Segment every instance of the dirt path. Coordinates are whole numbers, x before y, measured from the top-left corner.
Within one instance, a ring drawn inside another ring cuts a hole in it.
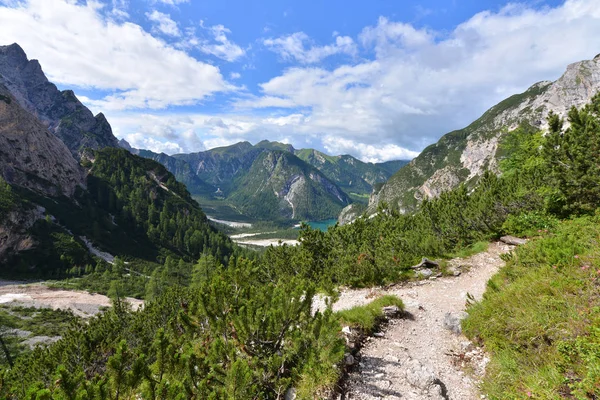
[[[459,365],[465,360],[471,360],[469,364],[475,371],[475,375],[482,373],[487,361],[484,354],[478,349],[474,349],[465,337],[448,329],[444,325],[460,327],[458,317],[464,310],[468,292],[477,299],[481,298],[490,277],[504,264],[499,255],[511,250],[512,246],[496,243],[492,243],[487,251],[464,259],[451,260],[452,267],[462,270],[460,276],[431,279],[414,285],[382,290],[346,290],[334,305],[334,311],[370,302],[376,294],[394,294],[400,297],[405,304],[409,317],[391,321],[383,333],[369,341],[362,350],[359,365],[349,377],[343,399],[439,399],[472,400],[481,398],[477,388],[477,378],[465,374]]]

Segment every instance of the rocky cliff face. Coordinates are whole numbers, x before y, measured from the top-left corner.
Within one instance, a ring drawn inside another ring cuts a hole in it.
[[[28,60],[26,54],[20,46],[16,44],[6,46],[0,46],[0,81],[13,95],[17,101],[23,108],[36,116],[46,128],[65,143],[75,158],[78,160],[84,148],[100,149],[106,147],[118,147],[118,141],[112,133],[112,129],[103,114],[93,115],[89,109],[82,104],[71,90],[59,91],[55,85],[49,82],[37,60]]]
[[[478,119],[466,128],[446,134],[435,144],[428,147],[417,157],[391,177],[381,189],[373,194],[369,201],[369,212],[373,213],[380,202],[385,202],[405,211],[413,208],[420,200],[437,196],[442,192],[453,188],[464,182],[474,182],[487,169],[498,172],[498,163],[500,156],[497,150],[505,132],[515,129],[521,122],[526,122],[541,129],[547,128],[546,119],[550,110],[564,117],[572,106],[580,107],[589,102],[592,96],[600,90],[600,57],[596,56],[593,60],[582,61],[569,65],[565,73],[556,82],[540,82],[533,85],[524,93],[512,96],[491,108]]]
[[[22,186],[52,196],[63,195],[72,196],[77,186],[85,187],[85,176],[83,170],[72,156],[65,144],[49,132],[43,124],[33,115],[24,109],[6,87],[0,84],[0,174],[8,183]]]

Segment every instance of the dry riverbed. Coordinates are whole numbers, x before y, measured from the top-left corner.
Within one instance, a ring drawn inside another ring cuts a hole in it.
[[[109,298],[100,294],[93,294],[83,291],[74,291],[51,288],[41,283],[23,284],[12,282],[0,281],[0,304],[15,306],[69,310],[79,317],[87,318],[95,315],[101,312],[105,307],[110,307],[111,303]],[[143,305],[143,301],[131,298],[125,299],[129,302],[134,310]]]

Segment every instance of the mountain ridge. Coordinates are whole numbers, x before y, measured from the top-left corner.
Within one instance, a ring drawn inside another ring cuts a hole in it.
[[[95,150],[106,147],[118,147],[119,144],[104,114],[100,113],[94,116],[91,111],[79,101],[72,90],[59,91],[57,87],[47,79],[38,60],[28,60],[27,55],[17,43],[6,46],[0,46],[0,80],[10,91],[22,107],[32,113],[46,126],[48,130],[62,140],[67,146],[75,158],[79,159],[85,148],[90,148]]]
[[[462,183],[473,185],[487,168],[499,174],[498,163],[502,156],[500,146],[505,133],[514,129],[522,123],[526,123],[540,129],[547,129],[546,118],[551,110],[563,118],[572,106],[580,107],[589,102],[594,94],[600,90],[600,57],[596,56],[593,60],[585,60],[570,64],[563,75],[554,82],[544,81],[533,84],[525,92],[511,96],[490,108],[479,118],[464,128],[450,132],[441,137],[439,141],[427,147],[413,160],[394,174],[381,188],[373,193],[369,200],[368,214],[375,213],[378,205],[383,202],[404,212],[414,210],[421,200],[438,196],[442,192],[453,188]]]
[[[365,163],[349,155],[330,156],[313,149],[296,149],[290,144],[263,140],[254,145],[246,141],[197,153],[167,155],[163,153],[159,154],[148,150],[133,149],[126,142],[122,142],[122,146],[135,153],[162,163],[181,181],[185,183],[193,194],[205,197],[231,200],[237,208],[249,208],[247,187],[255,185],[246,181],[255,179],[250,171],[260,171],[261,155],[282,152],[291,155],[278,161],[288,160],[291,156],[295,160],[292,164],[306,164],[301,169],[304,183],[323,185],[322,190],[315,191],[325,196],[323,204],[328,204],[327,208],[337,213],[352,200],[365,202],[372,190],[374,183],[385,181],[391,174],[391,170],[403,164],[407,161],[393,161],[381,164]],[[287,193],[285,181],[291,176],[288,172],[284,173],[287,179],[274,179],[281,184],[276,188],[268,186],[273,182],[273,177],[260,172],[265,181],[257,188],[270,188],[268,193],[261,193],[260,189],[255,195],[266,196],[263,200],[271,204],[270,210],[278,209],[277,218],[283,217],[295,219],[301,215],[293,211],[289,213],[284,204],[280,207],[275,207],[270,193]],[[338,217],[332,212],[324,214],[315,209],[311,211],[300,213],[305,217],[320,215],[322,219]],[[252,209],[251,215],[267,218],[269,214],[259,211],[260,201]],[[318,207],[319,203],[306,200]],[[331,206],[330,200],[339,205]]]

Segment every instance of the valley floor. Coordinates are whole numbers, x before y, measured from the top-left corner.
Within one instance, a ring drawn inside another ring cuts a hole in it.
[[[70,290],[54,289],[40,283],[28,284],[19,284],[14,282],[0,281],[0,304],[11,306],[42,308],[47,308],[69,310],[74,314],[82,318],[90,317],[99,313],[103,308],[112,306],[109,298],[100,294],[93,294],[83,291],[74,291]],[[143,305],[143,301],[131,298],[126,298],[134,310]]]
[[[381,336],[370,340],[360,352],[360,361],[357,368],[348,378],[343,399],[445,399],[468,400],[481,398],[476,384],[478,377],[483,373],[487,359],[482,351],[474,348],[464,336],[452,332],[449,328],[458,329],[460,315],[464,312],[468,294],[478,300],[482,297],[488,281],[504,264],[499,255],[510,251],[513,247],[500,243],[491,243],[487,251],[462,259],[450,260],[450,268],[461,272],[460,276],[435,278],[405,286],[382,289],[347,290],[342,292],[340,298],[333,306],[335,311],[369,303],[375,297],[389,294],[398,296],[403,300],[407,313],[404,319],[392,320]]]

